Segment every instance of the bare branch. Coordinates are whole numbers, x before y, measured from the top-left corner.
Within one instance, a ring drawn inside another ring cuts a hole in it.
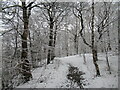
[[[18,5],[12,5],[14,6],[9,6],[1,9],[3,10],[14,7],[18,7],[22,8],[22,6]]]

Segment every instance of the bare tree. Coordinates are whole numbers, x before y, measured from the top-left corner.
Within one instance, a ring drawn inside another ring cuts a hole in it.
[[[81,2],[80,1],[80,6],[79,10],[78,7],[74,8],[78,11],[78,15],[74,13],[75,16],[80,19],[81,26],[80,24],[81,27],[80,32],[79,32],[81,36],[84,43],[92,49],[93,61],[93,62],[95,66],[96,72],[96,76],[100,76],[99,66],[98,65],[96,61],[98,60],[97,56],[97,52],[95,42],[95,37],[94,24],[95,13],[94,10],[94,1],[92,1],[91,14],[91,26],[90,24],[91,28],[91,44],[87,42],[85,38],[84,39],[83,31],[85,27],[84,26],[83,12],[83,9],[86,8],[82,5],[85,3]]]
[[[55,46],[56,38],[57,31],[57,27],[61,21],[62,21],[65,14],[66,14],[65,11],[65,9],[66,11],[68,6],[66,6],[68,5],[64,6],[64,3],[54,2],[48,2],[46,3],[42,3],[43,7],[42,9],[45,11],[42,12],[49,25],[49,38],[48,47],[49,45],[47,60],[47,64],[49,64],[51,60],[52,61],[54,59],[55,55],[54,51],[55,49],[54,50]]]
[[[106,47],[106,45],[104,47],[105,51],[106,63],[108,68],[107,69],[109,72],[110,75],[111,73],[109,61],[108,53],[109,49],[109,46]],[[104,40],[105,45],[106,43]]]
[[[109,28],[108,28],[110,24],[114,22],[115,20],[115,18],[113,17],[111,17],[113,15],[114,11],[112,9],[111,11],[112,2],[108,3],[105,2],[101,3],[95,3],[94,5],[94,0],[92,1],[92,5],[90,8],[89,4],[86,4],[82,2],[79,3],[79,6],[73,7],[75,8],[74,12],[73,12],[76,17],[80,19],[80,23],[81,23],[80,25],[81,29],[79,33],[84,43],[91,48],[93,56],[93,60],[96,70],[96,75],[98,75],[99,77],[100,73],[99,68],[97,62],[98,60],[97,55],[98,49],[97,47],[100,40],[102,43],[102,37],[105,32],[107,32],[108,39],[109,43],[108,41],[109,50],[111,48],[110,43],[110,41]],[[84,16],[84,12],[89,12],[87,13],[92,15],[91,16],[89,15],[88,14],[87,21],[89,23],[89,27],[91,31],[90,33],[91,37],[91,43],[86,40],[88,39],[85,39],[83,32],[84,30],[85,32],[85,23],[86,17]],[[102,8],[100,8],[98,6],[98,8],[95,8],[95,6],[99,5],[97,6],[102,5],[103,5]],[[76,13],[75,14],[75,9],[78,12]],[[110,20],[110,17],[112,18]],[[90,12],[91,10],[91,14]],[[89,21],[88,19],[89,17]]]
[[[21,74],[22,74],[24,78],[24,82],[26,82],[30,80],[31,77],[32,79],[32,75],[30,69],[30,62],[28,58],[28,45],[27,44],[28,40],[27,42],[29,31],[29,19],[31,15],[31,12],[32,8],[37,7],[39,7],[40,4],[34,4],[35,0],[30,2],[27,4],[26,5],[26,0],[21,0],[22,5],[19,4],[9,5],[2,8],[3,12],[4,13],[5,13],[7,9],[13,9],[17,7],[19,7],[22,11],[22,18],[20,14],[19,13],[19,17],[23,22],[23,29],[21,34],[19,35],[21,35],[22,43],[21,44],[22,48],[21,57],[21,61],[20,66],[21,64],[21,71],[22,69]],[[13,13],[15,13],[17,12],[11,11],[12,12],[8,11],[7,11],[9,16],[10,15]],[[14,16],[10,19],[9,20],[9,21],[13,19],[14,17]]]

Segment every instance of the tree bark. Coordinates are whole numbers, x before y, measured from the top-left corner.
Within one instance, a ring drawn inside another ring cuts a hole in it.
[[[53,34],[54,37],[53,42],[53,56],[52,61],[55,57],[55,47],[56,43],[57,31],[57,26],[55,26],[54,36]]]
[[[74,37],[74,45],[75,53],[78,54],[78,36],[76,34]]]
[[[96,50],[93,48],[92,49],[93,61],[93,62],[95,66],[96,72],[96,76],[100,76],[100,74],[99,67],[97,63],[98,59]]]
[[[27,45],[28,31],[29,19],[27,15],[27,8],[25,2],[22,2],[23,12],[23,17],[24,25],[24,29],[21,39],[22,37],[22,51],[21,55],[22,65],[22,73],[24,81],[24,83],[30,80],[31,77],[32,79],[32,75],[30,69],[30,64],[28,58],[28,49]]]
[[[94,8],[94,0],[92,2],[92,16],[91,29],[91,35],[92,47],[91,46],[93,58],[93,62],[95,66],[96,72],[96,76],[100,76],[99,66],[98,65],[96,61],[98,61],[97,52],[97,47],[95,45],[95,39],[94,26],[94,13],[95,15]]]
[[[106,62],[108,67],[109,74],[111,74],[110,66],[108,56],[108,51],[109,50],[105,49],[106,58]],[[105,48],[106,48],[106,47],[105,46]]]
[[[111,51],[112,50],[110,42],[110,35],[109,28],[109,24],[107,28],[109,30],[107,30],[108,42],[108,50]]]
[[[51,63],[49,62],[52,61],[54,58],[53,51],[54,53],[53,49],[54,51],[53,46],[53,26],[54,28],[53,18],[50,18],[50,22],[49,26],[50,24],[50,29],[49,42],[49,47],[47,59],[47,64]]]
[[[83,54],[84,64],[86,64],[86,59],[84,50],[83,49]]]
[[[66,56],[69,56],[69,52],[68,39],[68,33],[66,30],[65,34],[65,46]],[[67,30],[66,26],[65,27],[65,31],[66,29]]]

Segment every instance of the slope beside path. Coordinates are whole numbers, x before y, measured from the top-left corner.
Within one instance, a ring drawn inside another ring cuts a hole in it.
[[[60,58],[55,58],[55,60],[50,64],[46,66],[42,67],[40,67],[36,69],[32,72],[33,78],[33,80],[29,81],[29,82],[19,86],[16,88],[70,88],[70,82],[67,77],[69,69],[69,65],[71,65],[78,68],[78,69],[86,74],[83,75],[84,81],[83,79],[84,86],[82,87],[87,88],[117,88],[118,86],[118,68],[117,70],[118,64],[117,65],[118,59],[118,57],[116,56],[111,56],[109,57],[111,68],[112,74],[110,75],[106,69],[106,65],[105,56],[102,54],[99,55],[99,59],[98,64],[100,68],[101,76],[102,77],[95,77],[95,68],[92,61],[92,55],[90,54],[86,54],[86,62],[88,63],[84,64],[84,62],[83,57],[78,55],[66,57]],[[76,88],[78,88],[77,85]]]

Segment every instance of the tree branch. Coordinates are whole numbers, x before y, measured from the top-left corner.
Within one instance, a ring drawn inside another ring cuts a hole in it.
[[[8,8],[17,7],[23,8],[21,7],[23,6],[18,5],[12,5],[14,6],[9,6],[1,9],[4,10]]]

